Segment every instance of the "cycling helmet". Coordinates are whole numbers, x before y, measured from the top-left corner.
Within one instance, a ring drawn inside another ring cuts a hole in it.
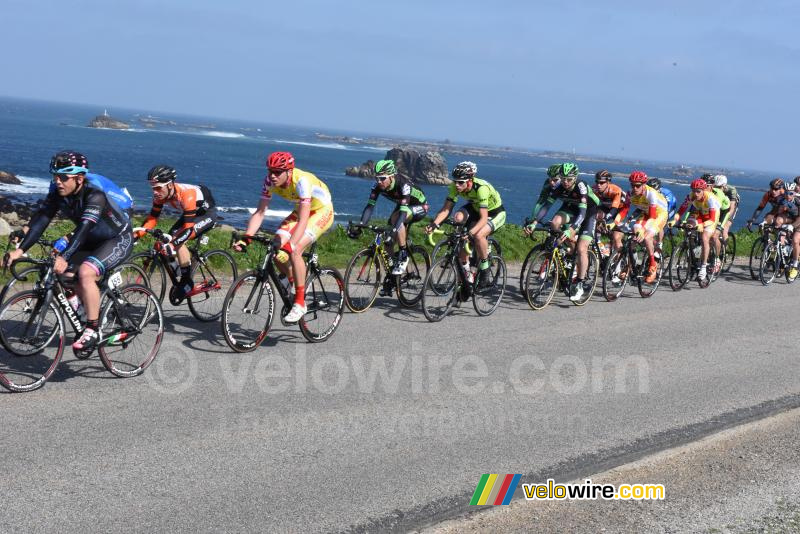
[[[782,179],[778,178],[772,180],[769,184],[770,188],[773,189],[780,189],[784,187],[784,183]]]
[[[706,189],[708,185],[704,179],[703,178],[699,178],[694,180],[693,180],[690,185],[691,189],[696,190],[694,189],[704,190]]]
[[[396,167],[394,161],[390,160],[380,160],[375,164],[374,171],[376,175],[381,175],[385,176],[392,175],[396,174]]]
[[[477,165],[470,161],[463,161],[455,166],[452,172],[452,177],[457,180],[462,179],[460,180],[468,179],[474,177],[477,172]]]
[[[548,167],[547,172],[547,176],[550,178],[554,178],[558,176],[559,174],[559,170],[561,166],[560,164],[553,164]]]
[[[800,176],[798,176],[794,178],[794,182],[799,185],[800,185]]]
[[[714,181],[714,177],[715,176],[710,173],[705,173],[699,178],[705,181],[707,185],[713,185]]]
[[[714,185],[717,187],[723,187],[727,185],[728,180],[726,175],[722,174],[719,174],[714,176]]]
[[[785,184],[785,188],[787,192],[796,192],[797,185],[793,182],[786,182]]]
[[[158,165],[151,168],[148,173],[148,181],[152,184],[160,184],[172,182],[176,179],[177,174],[175,169],[166,165]]]
[[[51,158],[50,167],[50,173],[55,174],[84,174],[88,172],[88,161],[86,157],[79,153],[71,151],[60,151]]]
[[[634,171],[630,174],[629,179],[630,183],[635,184],[646,184],[648,180],[647,174],[642,171]]]
[[[285,171],[294,169],[295,165],[295,160],[292,154],[288,152],[272,152],[267,159],[266,165],[268,169],[273,170]]]
[[[574,164],[569,162],[565,162],[560,165],[558,173],[564,177],[577,177],[579,172],[578,166]]]
[[[607,170],[600,170],[602,171],[598,171],[595,175],[595,181],[598,182],[606,181],[610,182],[612,180],[612,176],[610,172]]]
[[[658,191],[661,187],[661,183],[660,179],[656,178],[649,178],[647,182],[647,185],[653,188]]]

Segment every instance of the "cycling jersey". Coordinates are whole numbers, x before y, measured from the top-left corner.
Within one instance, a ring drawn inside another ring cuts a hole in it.
[[[67,248],[60,254],[68,261],[74,253],[83,248],[93,248],[126,232],[130,232],[129,217],[104,190],[95,186],[91,181],[85,180],[80,190],[73,194],[65,197],[60,196],[55,183],[51,184],[48,194],[42,206],[34,215],[30,223],[30,229],[20,246],[25,251],[35,244],[56,214],[60,211],[68,219],[77,225]]]
[[[728,185],[722,188],[721,188],[731,202],[740,203],[740,197],[735,187]]]
[[[721,211],[727,211],[730,207],[730,200],[723,190],[715,187],[716,188],[712,188],[712,191],[716,197],[720,204]]]
[[[404,223],[418,222],[428,213],[428,205],[423,191],[412,183],[409,179],[396,175],[389,189],[383,189],[376,183],[372,188],[368,202],[362,214],[361,223],[366,224],[371,217],[373,209],[380,195],[396,202],[397,210],[405,215],[396,219],[395,229],[397,232]]]
[[[668,208],[668,216],[669,218],[673,217],[677,208],[677,200],[675,196],[669,188],[661,187],[659,191],[662,195],[666,199]]]
[[[487,208],[490,218],[504,210],[505,212],[500,195],[489,182],[476,177],[472,179],[472,187],[463,193],[459,193],[456,188],[454,182],[449,185],[447,200],[454,203],[456,202],[459,196],[467,200],[478,211],[482,208]]]
[[[593,186],[593,190],[606,214],[605,219],[608,221],[612,221],[621,208],[627,201],[627,193],[620,187],[610,182],[604,192],[600,190],[598,185]]]
[[[772,197],[771,190],[768,190],[763,196],[759,204],[756,209],[753,213],[751,219],[756,219],[760,213],[766,206],[769,203],[771,206],[770,215],[777,215],[782,196],[782,194],[776,197]]]
[[[581,237],[594,238],[594,228],[596,221],[596,212],[600,202],[598,198],[587,184],[581,180],[577,180],[573,187],[568,190],[560,182],[550,193],[534,218],[540,220],[545,217],[551,205],[557,200],[563,201],[559,210],[570,218],[570,227],[573,232],[580,230]]]
[[[779,214],[792,219],[796,219],[800,214],[800,197],[796,194],[789,197],[785,194],[781,196],[781,200],[778,206],[778,210]]]
[[[210,191],[206,186],[177,183],[173,183],[174,191],[170,197],[162,200],[154,200],[151,210],[142,227],[150,229],[154,228],[165,204],[181,212],[179,219],[172,227],[169,232],[173,237],[173,242],[176,246],[182,244],[202,231],[209,231],[217,221],[215,202]]]
[[[300,203],[310,202],[312,212],[324,207],[332,207],[331,197],[327,186],[313,174],[309,172],[303,171],[298,168],[293,168],[291,176],[284,186],[280,187],[271,184],[269,176],[265,179],[262,190],[261,198],[265,200],[271,200],[273,192],[288,200]]]
[[[694,193],[689,194],[679,209],[677,214],[680,218],[691,206],[691,211],[695,216],[699,223],[702,223],[707,226],[711,223],[715,224],[719,221],[720,207],[719,201],[713,193],[706,189],[700,199],[696,199]]]

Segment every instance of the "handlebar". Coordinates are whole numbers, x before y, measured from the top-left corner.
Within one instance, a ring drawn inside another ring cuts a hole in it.
[[[352,228],[363,228],[368,229],[376,233],[382,233],[390,231],[392,228],[388,227],[376,226],[378,225],[363,224],[359,222],[348,221],[348,231]]]
[[[170,243],[172,240],[172,236],[164,232],[160,229],[156,228],[154,229],[150,229],[142,227],[137,227],[133,229],[133,232],[143,232],[151,236],[155,239],[164,243]]]
[[[261,234],[249,235],[245,232],[234,231],[231,235],[231,246],[237,241],[243,239],[247,239],[267,245],[270,245],[272,242],[272,236],[268,236]]]
[[[38,266],[51,267],[55,264],[55,256],[51,256],[43,259],[39,259],[27,257],[20,258],[14,261],[10,266],[10,271],[12,275],[16,280],[21,281],[26,281],[17,272],[17,264],[28,263]]]

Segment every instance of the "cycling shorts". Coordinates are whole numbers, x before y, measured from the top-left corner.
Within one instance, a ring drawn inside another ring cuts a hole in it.
[[[654,236],[660,233],[664,228],[666,224],[668,215],[666,212],[658,211],[658,215],[654,218],[648,218],[643,215],[636,219],[634,226],[634,231],[639,231],[642,229],[651,236]]]
[[[304,235],[310,238],[312,243],[321,237],[333,224],[334,220],[334,211],[331,205],[323,206],[310,212],[309,219],[305,230]],[[291,238],[292,232],[299,221],[297,211],[293,211],[290,215],[283,220],[276,234],[286,237],[287,240]]]
[[[506,218],[505,208],[501,206],[489,211],[489,219],[487,223],[490,227],[491,231],[490,233],[493,233],[505,224]],[[466,204],[458,210],[464,214],[468,229],[472,229],[480,219],[480,212],[471,204]]]
[[[113,238],[96,245],[88,246],[80,249],[72,255],[69,262],[70,270],[74,272],[81,264],[89,264],[98,276],[102,277],[108,272],[122,263],[128,258],[133,250],[133,237],[129,225],[122,233]]]
[[[415,222],[418,222],[427,216],[429,208],[428,204],[425,203],[406,207],[411,211],[411,218],[405,221],[405,225],[407,226]],[[390,219],[396,215],[394,214],[401,213],[399,205],[393,212],[390,217]]]

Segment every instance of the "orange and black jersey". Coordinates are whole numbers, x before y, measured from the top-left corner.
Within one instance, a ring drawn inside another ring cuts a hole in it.
[[[196,218],[202,216],[209,210],[215,207],[215,203],[210,191],[205,185],[197,185],[174,183],[174,193],[169,198],[159,202],[154,200],[150,213],[144,223],[144,228],[155,228],[157,220],[160,215],[164,205],[168,205],[181,212],[181,218],[183,219],[185,228],[192,227]]]

